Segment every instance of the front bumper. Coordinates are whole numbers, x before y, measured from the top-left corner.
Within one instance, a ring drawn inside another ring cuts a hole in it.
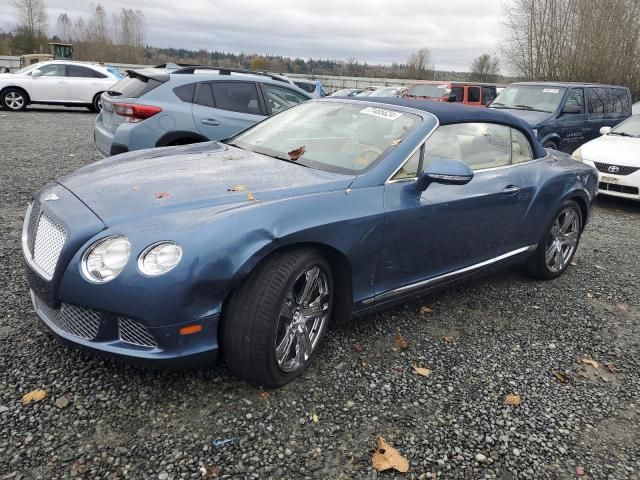
[[[640,201],[640,170],[627,175],[618,175],[613,173],[598,171],[598,193],[600,194]],[[586,163],[596,168],[595,163],[587,160]]]
[[[59,337],[78,346],[125,358],[164,363],[187,361],[195,357],[215,358],[218,347],[219,310],[213,309],[206,295],[192,295],[190,276],[176,267],[171,277],[165,276],[149,279],[141,276],[131,261],[116,281],[100,285],[89,283],[81,276],[79,264],[82,254],[95,239],[106,234],[103,222],[76,197],[60,185],[50,184],[36,194],[33,205],[28,209],[23,228],[23,257],[26,277],[36,312],[45,325]],[[181,335],[180,328],[199,324],[199,330],[188,335]],[[137,243],[140,252],[147,241]],[[131,244],[136,245],[135,234]]]
[[[61,303],[60,308],[51,308],[31,290],[31,296],[35,312],[48,329],[65,342],[90,350],[122,359],[151,364],[186,366],[205,363],[213,363],[216,359],[218,350],[217,337],[219,314],[197,320],[164,327],[148,328],[143,322],[110,312],[97,310],[72,304]],[[197,333],[189,335],[180,335],[180,328],[198,323],[203,329]]]

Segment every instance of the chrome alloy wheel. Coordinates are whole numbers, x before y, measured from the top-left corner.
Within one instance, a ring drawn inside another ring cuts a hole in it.
[[[277,326],[274,346],[278,365],[283,372],[288,373],[295,371],[304,365],[312,354],[320,339],[329,315],[331,295],[329,290],[330,286],[327,273],[318,265],[313,265],[297,277],[286,297],[280,312]]]
[[[563,270],[571,260],[576,248],[580,234],[580,221],[579,214],[573,207],[567,207],[558,214],[553,224],[547,241],[545,253],[545,259],[547,267],[552,273],[557,273]]]
[[[24,96],[19,93],[15,91],[10,91],[12,92],[7,93],[4,98],[4,102],[6,107],[12,110],[18,110],[22,108],[25,104],[25,100]]]

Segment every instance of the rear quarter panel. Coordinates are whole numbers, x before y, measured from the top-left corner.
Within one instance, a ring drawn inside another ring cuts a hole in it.
[[[546,233],[560,206],[566,199],[575,199],[583,211],[583,225],[588,220],[592,203],[597,193],[597,173],[595,169],[573,159],[568,155],[561,152],[550,150],[548,156],[543,159],[519,166],[522,178],[523,186],[521,197],[523,204],[523,215],[514,221],[513,229],[514,235],[510,237],[512,244],[508,246],[515,248],[519,246],[537,244]]]

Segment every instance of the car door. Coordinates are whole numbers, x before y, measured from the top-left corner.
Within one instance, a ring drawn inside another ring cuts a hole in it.
[[[573,88],[566,94],[564,102],[560,110],[560,114],[558,118],[558,125],[560,132],[561,140],[558,146],[561,150],[571,153],[585,142],[587,126],[587,118],[585,105],[584,88]]]
[[[108,76],[97,71],[85,66],[69,64],[66,69],[66,74],[69,87],[69,100],[73,102],[82,103],[91,103],[95,94],[104,89],[104,80]]]
[[[433,183],[421,193],[415,187],[416,168],[411,166],[401,169],[385,186],[385,232],[382,252],[375,283],[376,296],[386,296],[395,289],[416,284],[456,272],[464,275],[465,269],[473,269],[505,253],[502,248],[515,217],[521,212],[520,175],[517,168],[511,168],[511,128],[502,125],[479,123],[464,123],[441,126],[431,135],[424,145],[422,154],[418,150],[406,165],[419,165],[419,171],[424,171],[434,159],[451,159],[464,161],[474,172],[474,178],[466,185],[446,185]]]
[[[197,86],[192,109],[193,118],[197,129],[206,137],[211,140],[219,140],[228,138],[251,126],[265,118],[265,109],[255,82],[241,81],[218,81],[216,82],[202,82]]]
[[[68,82],[66,76],[66,65],[62,64],[47,64],[38,68],[40,75],[35,77],[32,72],[30,83],[30,97],[32,101],[39,102],[64,102],[68,101],[69,92],[68,87]]]

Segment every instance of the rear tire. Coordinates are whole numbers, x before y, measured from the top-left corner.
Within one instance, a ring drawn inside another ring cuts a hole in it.
[[[27,94],[22,90],[18,88],[8,88],[2,93],[1,100],[2,105],[7,109],[11,111],[21,111],[25,109],[29,102]]]
[[[92,112],[99,113],[101,110],[101,98],[102,92],[98,92],[93,98],[91,106],[88,106],[89,110],[94,111]]]
[[[334,284],[329,263],[317,250],[310,248],[298,248],[273,255],[257,267],[253,273],[238,287],[223,315],[222,337],[222,349],[227,365],[235,375],[251,383],[271,388],[280,387],[292,381],[304,371],[315,356],[323,340],[332,311],[334,300]]]
[[[540,241],[534,254],[526,263],[525,270],[527,274],[537,279],[544,280],[555,279],[564,273],[573,258],[578,247],[582,230],[582,214],[579,206],[574,200],[566,200],[558,210],[552,222],[548,227],[544,236]]]

